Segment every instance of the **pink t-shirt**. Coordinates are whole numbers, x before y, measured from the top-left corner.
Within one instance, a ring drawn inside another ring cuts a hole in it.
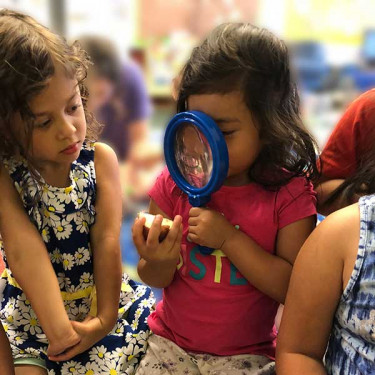
[[[171,340],[187,351],[220,355],[253,354],[264,355],[274,359],[276,333],[274,322],[279,303],[261,292],[248,282],[221,251],[216,250],[210,255],[204,255],[199,252],[195,244],[187,241],[189,211],[191,206],[186,195],[181,192],[165,168],[150,191],[150,196],[160,208],[171,218],[178,214],[182,215],[184,227],[180,259],[173,281],[163,292],[163,299],[148,319],[151,330],[156,334]],[[306,217],[316,214],[316,198],[311,184],[305,178],[293,178],[291,182],[277,191],[268,191],[256,183],[238,187],[224,186],[217,192],[212,195],[208,207],[224,214],[228,221],[249,236],[267,252],[274,254],[278,229]]]

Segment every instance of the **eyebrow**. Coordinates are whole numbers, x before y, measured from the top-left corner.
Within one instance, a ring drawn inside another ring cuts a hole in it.
[[[48,111],[44,111],[46,112],[34,113],[35,118],[36,117],[40,117],[45,115],[49,113]],[[76,95],[78,95],[79,92],[77,91],[75,91],[73,95],[65,102],[69,103]]]
[[[235,118],[213,118],[216,123],[220,124],[224,124],[234,122],[239,122],[239,119]]]

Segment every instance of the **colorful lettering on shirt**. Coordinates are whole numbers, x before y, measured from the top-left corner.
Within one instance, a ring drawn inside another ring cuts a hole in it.
[[[199,247],[197,246],[193,248],[190,253],[190,259],[193,264],[199,269],[199,273],[194,272],[193,270],[190,270],[189,274],[195,279],[197,280],[201,280],[204,277],[206,273],[206,269],[204,265],[196,258],[196,254],[199,253]]]
[[[185,275],[189,275],[196,280],[201,280],[205,277],[207,273],[207,269],[205,264],[197,258],[197,254],[198,254],[204,257],[215,256],[215,267],[214,278],[213,282],[217,283],[226,282],[222,280],[222,273],[223,265],[222,258],[228,258],[221,250],[215,250],[209,255],[201,254],[199,250],[199,246],[195,246],[189,253],[190,263],[195,269],[190,269],[187,273],[186,271],[189,266],[186,261],[184,262],[183,258],[180,254],[179,264],[177,265],[177,269]],[[242,277],[237,269],[232,263],[228,262],[230,269],[230,279],[228,280],[230,285],[244,285],[249,282],[243,277]]]
[[[235,266],[231,263],[230,264],[230,269],[231,267],[230,276],[230,284],[233,285],[244,285],[248,282],[247,281],[244,277],[240,276],[237,276],[238,271],[239,272]]]

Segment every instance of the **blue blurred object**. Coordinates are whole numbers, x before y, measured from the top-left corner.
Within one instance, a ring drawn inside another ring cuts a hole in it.
[[[371,70],[359,70],[355,72],[352,76],[353,81],[358,90],[362,92],[364,92],[370,89],[375,87],[375,69]]]
[[[328,83],[331,70],[327,62],[324,49],[321,43],[313,41],[305,41],[303,42],[298,42],[291,46],[290,51],[291,60],[293,65],[296,70],[301,87],[305,90],[310,91],[320,91],[326,89],[327,81]]]
[[[375,29],[369,29],[364,31],[364,36],[361,51],[361,55],[363,60],[366,64],[370,66],[374,66],[375,64]]]

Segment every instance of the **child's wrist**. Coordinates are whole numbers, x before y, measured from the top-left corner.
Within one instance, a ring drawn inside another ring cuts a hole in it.
[[[231,226],[231,228],[228,232],[224,239],[220,248],[220,250],[224,252],[225,253],[232,248],[233,248],[233,240],[234,242],[236,238],[239,233],[239,232],[235,227]]]
[[[108,309],[108,308],[104,311],[98,313],[97,317],[100,321],[103,328],[106,332],[107,333],[111,331],[115,325],[117,321],[118,317],[118,305],[113,309]]]
[[[55,325],[52,329],[48,331],[44,330],[45,333],[49,341],[53,341],[55,342],[59,341],[64,340],[68,337],[76,335],[76,333],[71,324],[69,320],[66,321],[68,322],[59,323],[59,326]]]

